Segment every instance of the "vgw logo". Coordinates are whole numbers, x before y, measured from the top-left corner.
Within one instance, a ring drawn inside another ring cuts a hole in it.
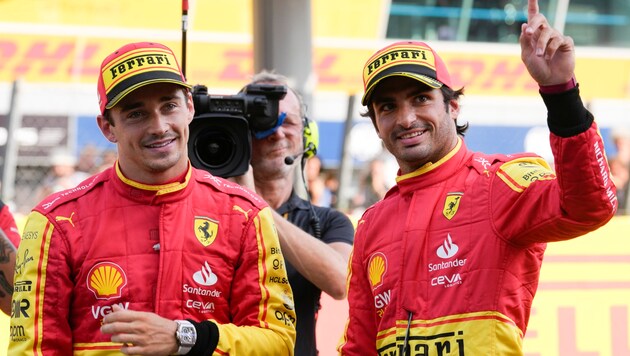
[[[113,310],[112,306],[106,305],[108,306],[98,306],[92,305],[92,314],[95,320],[103,317],[112,312]],[[129,308],[129,302],[124,302],[126,303],[117,303],[115,304],[126,310]]]

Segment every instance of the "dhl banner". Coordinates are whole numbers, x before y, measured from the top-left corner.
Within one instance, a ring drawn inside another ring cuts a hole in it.
[[[84,38],[67,36],[13,35],[0,37],[0,82],[10,82],[18,78],[30,82],[95,83],[101,61],[111,52],[127,42],[140,41],[147,39]],[[530,77],[520,59],[518,46],[510,46],[511,53],[487,53],[456,50],[449,48],[440,52],[449,69],[455,86],[465,86],[467,95],[526,96],[537,95],[537,86]],[[253,48],[249,42],[230,43],[189,42],[186,55],[186,74],[191,84],[203,84],[211,88],[228,88],[236,90],[246,84],[253,73]],[[363,64],[381,43],[374,40],[374,48],[342,48],[323,45],[314,47],[313,69],[316,76],[318,90],[351,93],[361,93],[363,89],[361,75]],[[630,59],[582,56],[577,59],[577,77],[581,85],[583,98],[587,100],[594,98],[611,98],[618,99],[630,97]],[[179,41],[161,41],[172,48],[180,58],[182,50]]]
[[[540,281],[524,343],[527,356],[630,356],[630,246],[628,239],[630,228],[630,215],[615,218],[599,230],[573,240],[548,244],[542,268]]]
[[[101,60],[123,44],[134,41],[158,41],[170,46],[181,59],[182,0],[119,0],[97,1],[71,0],[40,1],[30,0],[2,0],[0,4],[0,82],[11,82],[17,79],[35,83],[95,83]],[[384,39],[389,0],[311,0],[313,68],[317,90],[359,94],[363,91],[361,76],[363,65],[373,52],[385,45]],[[253,5],[262,0],[190,0],[187,25],[186,74],[191,83],[205,85],[211,88],[227,88],[230,94],[247,83],[253,73],[252,23],[255,16]],[[519,44],[493,45],[478,43],[436,43],[429,41],[439,52],[447,64],[456,86],[465,86],[468,95],[509,96],[537,96],[537,88],[521,63]],[[585,49],[577,48],[577,77],[581,85],[583,99],[601,98],[622,99],[630,97],[630,52],[619,49]],[[299,61],[301,53],[286,53]]]

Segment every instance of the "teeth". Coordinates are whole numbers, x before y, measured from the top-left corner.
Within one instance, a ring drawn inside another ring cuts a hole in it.
[[[160,144],[155,144],[149,145],[149,147],[154,148],[162,147],[166,146],[169,142],[165,142]]]
[[[402,139],[406,139],[422,135],[422,132],[413,132],[415,133],[406,134],[401,137]]]

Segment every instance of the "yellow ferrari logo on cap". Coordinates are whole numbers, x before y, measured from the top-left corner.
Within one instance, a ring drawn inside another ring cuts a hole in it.
[[[463,193],[459,192],[454,192],[452,193],[448,193],[445,202],[443,210],[443,214],[447,219],[451,220],[457,212],[460,204]]]
[[[195,231],[195,235],[199,242],[206,247],[213,243],[216,238],[218,231],[218,221],[213,220],[207,217],[195,217],[194,226]]]

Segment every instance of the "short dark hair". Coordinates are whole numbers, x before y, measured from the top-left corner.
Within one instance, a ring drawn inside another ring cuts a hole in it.
[[[457,90],[454,90],[444,84],[440,89],[442,93],[444,98],[445,110],[448,111],[448,105],[451,100],[458,100],[464,93],[464,87]],[[375,114],[371,102],[368,102],[367,111],[360,114],[363,117],[369,117],[371,120],[375,128],[377,128],[375,121]],[[461,125],[457,125],[457,118],[455,121],[458,135],[464,136],[469,127],[468,123]]]

